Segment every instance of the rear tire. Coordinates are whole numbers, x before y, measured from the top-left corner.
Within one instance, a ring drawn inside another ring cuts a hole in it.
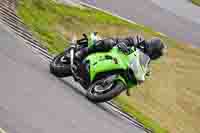
[[[64,52],[60,54],[55,57],[50,64],[50,72],[57,77],[61,78],[65,77],[70,76],[72,75],[70,67],[70,60],[71,59],[67,58],[65,63],[61,62],[61,58],[65,55],[65,52]]]
[[[119,80],[115,81],[112,81],[112,87],[111,85],[109,91],[103,94],[99,94],[95,92],[95,87],[100,86],[103,88],[103,80],[99,80],[97,81],[89,87],[88,91],[87,92],[86,97],[93,102],[97,103],[101,102],[105,102],[110,100],[117,96],[123,91],[127,88],[126,87],[123,82]]]

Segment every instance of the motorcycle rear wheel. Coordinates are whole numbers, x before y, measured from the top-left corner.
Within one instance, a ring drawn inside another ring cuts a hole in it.
[[[70,58],[66,57],[65,58],[65,62],[61,61],[66,53],[64,52],[62,52],[62,53],[53,58],[53,59],[50,64],[50,72],[57,77],[61,78],[65,77],[70,76],[72,75],[70,67]]]
[[[119,80],[115,81],[112,81],[109,85],[105,85],[104,80],[99,80],[97,81],[91,85],[87,91],[86,97],[91,101],[96,103],[109,101],[110,100],[117,96],[123,91],[127,88],[126,87],[123,82]]]

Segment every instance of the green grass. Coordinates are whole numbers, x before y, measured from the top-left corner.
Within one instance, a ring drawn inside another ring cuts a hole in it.
[[[122,110],[122,111],[127,112],[129,112],[127,113],[138,121],[142,123],[144,126],[145,124],[145,128],[147,128],[154,132],[155,133],[166,133],[170,132],[168,130],[161,127],[160,126],[157,122],[146,116],[128,102],[126,102],[130,100],[128,99],[124,95],[120,95],[122,96],[115,98],[114,103],[119,106]]]
[[[200,6],[200,0],[191,0],[192,3],[198,6]]]
[[[200,88],[199,82],[200,68],[200,50],[191,48],[189,46],[158,34],[151,29],[140,25],[132,24],[96,10],[84,7],[83,8],[73,7],[55,3],[51,0],[19,0],[18,5],[18,10],[17,12],[23,21],[48,50],[52,55],[61,52],[67,46],[69,41],[73,34],[80,36],[83,32],[87,32],[98,31],[103,37],[118,36],[125,36],[139,34],[144,35],[146,39],[156,36],[161,38],[168,46],[168,54],[152,64],[152,75],[143,85],[133,88],[131,92],[133,96],[127,97],[124,93],[115,99],[115,102],[123,109],[135,117],[147,127],[152,129],[156,133],[164,133],[168,132],[177,133],[196,133],[200,132],[199,124],[200,114]]]
[[[97,30],[100,32],[105,30],[106,27],[109,30],[104,32],[104,36],[105,35],[110,37],[112,32],[118,32],[118,35],[124,35],[119,31],[115,31],[116,27],[120,27],[128,32],[130,26],[134,30],[139,30],[139,27],[118,19],[110,15],[105,14],[96,10],[88,9],[89,8],[82,9],[75,7],[65,6],[61,4],[57,4],[50,0],[45,1],[43,0],[19,0],[19,8],[18,13],[22,19],[40,40],[48,44],[44,45],[48,48],[49,52],[54,53],[62,51],[65,46],[70,39],[73,33],[77,33],[79,35],[82,33]],[[112,25],[109,28],[108,25]],[[145,30],[151,30],[150,28]]]

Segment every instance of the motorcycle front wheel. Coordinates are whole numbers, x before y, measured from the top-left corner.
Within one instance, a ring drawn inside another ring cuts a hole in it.
[[[57,77],[61,78],[65,77],[70,76],[72,75],[70,67],[70,57],[71,56],[67,57],[65,52],[62,52],[62,53],[53,58],[53,59],[50,64],[50,72]]]
[[[114,80],[108,84],[104,81],[106,80],[99,80],[97,81],[91,85],[87,91],[86,97],[91,101],[96,103],[109,101],[110,100],[119,95],[120,93],[126,89],[126,87],[123,82],[119,80],[115,80],[114,82]]]

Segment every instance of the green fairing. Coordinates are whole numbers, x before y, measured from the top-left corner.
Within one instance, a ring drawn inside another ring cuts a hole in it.
[[[114,70],[127,70],[131,60],[134,60],[132,59],[136,58],[136,53],[137,51],[132,52],[131,54],[127,55],[122,52],[116,47],[114,47],[108,52],[100,52],[89,55],[86,59],[90,61],[90,80],[93,81],[98,73],[104,72],[108,72]],[[121,75],[120,78],[122,78]],[[125,82],[125,81],[126,80],[122,81]]]

